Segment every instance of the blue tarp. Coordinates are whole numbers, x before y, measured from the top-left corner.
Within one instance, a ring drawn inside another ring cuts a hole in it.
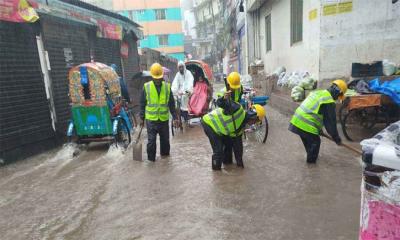
[[[398,105],[400,105],[400,78],[395,79],[395,80],[384,82],[381,84],[378,78],[375,79],[369,82],[369,85],[370,89],[374,91],[388,96]]]

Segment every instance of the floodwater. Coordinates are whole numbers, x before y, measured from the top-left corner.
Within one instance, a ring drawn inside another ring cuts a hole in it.
[[[228,166],[218,173],[211,170],[211,147],[200,126],[179,133],[171,140],[172,148],[170,158],[158,158],[155,163],[144,161],[133,161],[130,147],[126,152],[101,144],[94,144],[87,147],[68,146],[0,168],[0,239],[94,239],[99,240],[122,239],[126,240],[141,239],[255,239],[285,239],[310,240],[357,239],[359,220],[361,174],[358,156],[327,141],[323,141],[319,160],[316,166],[307,166],[303,147],[299,138],[287,131],[288,118],[269,108],[270,134],[266,144],[245,142],[245,169],[239,169],[234,165]],[[79,149],[79,156],[72,156]]]

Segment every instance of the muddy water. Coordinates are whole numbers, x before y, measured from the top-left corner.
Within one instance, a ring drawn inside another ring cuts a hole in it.
[[[316,166],[310,167],[305,164],[305,155],[300,139],[286,130],[288,119],[268,108],[271,128],[269,137],[265,145],[245,143],[245,169],[239,169],[234,166],[227,166],[220,172],[211,172],[210,147],[199,125],[172,139],[172,152],[169,158],[158,158],[155,163],[132,161],[129,149],[125,152],[99,144],[80,149],[80,154],[74,158],[72,153],[77,150],[77,146],[69,146],[23,161],[0,168],[0,239],[190,239],[302,239],[306,240],[357,239],[360,197],[359,190],[361,176],[357,156],[328,142],[323,142],[319,161]]]

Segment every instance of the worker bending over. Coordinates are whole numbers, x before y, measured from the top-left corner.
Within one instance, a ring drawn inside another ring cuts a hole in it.
[[[307,163],[311,164],[316,163],[318,156],[321,142],[320,138],[320,134],[322,134],[322,129],[324,125],[328,133],[339,146],[341,143],[341,139],[338,133],[336,117],[336,105],[335,101],[338,99],[343,100],[345,92],[347,91],[347,85],[345,81],[341,80],[335,80],[327,90],[317,90],[310,93],[309,95],[296,110],[290,122],[289,129],[292,132],[300,136],[307,153]]]
[[[263,119],[265,115],[265,109],[260,105],[254,105],[251,109],[246,112],[240,104],[236,102],[224,99],[220,107],[202,117],[201,123],[205,133],[209,139],[213,151],[212,158],[212,170],[220,170],[225,157],[224,150],[224,143],[228,140],[233,144],[235,151],[235,158],[238,167],[244,167],[243,162],[243,148],[242,135],[246,124],[253,124]]]

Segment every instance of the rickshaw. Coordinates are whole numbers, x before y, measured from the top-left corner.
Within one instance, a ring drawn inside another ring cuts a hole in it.
[[[210,108],[210,102],[212,98],[213,85],[214,79],[212,72],[208,64],[202,61],[196,60],[191,60],[186,62],[185,63],[186,69],[191,72],[194,78],[194,88],[198,81],[200,76],[203,78],[210,92],[211,98],[206,100],[196,102],[195,104],[200,104],[200,106],[193,106],[194,102],[189,100],[189,125],[190,123],[190,119],[199,118],[209,112]],[[183,131],[183,123],[182,125],[183,120],[181,114],[181,109],[180,111],[181,105],[180,98],[176,98],[176,113],[178,124],[174,125],[171,120],[171,125],[172,135],[174,136],[177,130]],[[201,109],[201,111],[197,111],[194,109]]]
[[[67,133],[70,142],[82,143],[99,142],[105,142],[114,143],[118,146],[127,147],[131,141],[131,134],[133,127],[126,102],[121,96],[121,92],[120,79],[114,69],[102,63],[94,62],[82,64],[74,67],[69,71],[69,94],[71,102],[71,112],[72,118],[68,126]]]

